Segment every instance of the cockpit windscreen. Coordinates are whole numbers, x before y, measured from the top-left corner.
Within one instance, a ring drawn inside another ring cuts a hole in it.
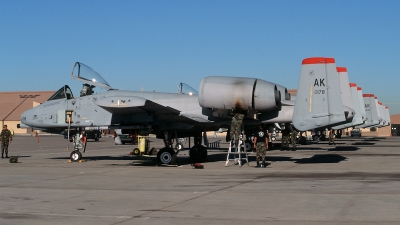
[[[65,85],[52,95],[47,101],[61,99],[67,98],[65,99],[70,99],[74,98],[74,97],[70,88],[68,85]]]

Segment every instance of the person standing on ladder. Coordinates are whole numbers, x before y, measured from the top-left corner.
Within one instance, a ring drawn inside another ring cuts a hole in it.
[[[260,124],[259,129],[255,134],[256,134],[254,138],[254,148],[256,148],[256,159],[257,163],[256,168],[263,167],[265,168],[267,165],[265,161],[265,155],[268,148],[268,144],[269,136],[268,131],[265,131],[263,128],[262,124]],[[262,159],[262,163],[260,166],[260,155]]]
[[[239,139],[241,132],[241,130],[243,122],[244,114],[236,113],[232,119],[230,131],[230,139],[236,141]]]

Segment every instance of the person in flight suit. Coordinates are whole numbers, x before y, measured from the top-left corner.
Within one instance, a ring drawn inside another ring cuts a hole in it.
[[[3,129],[0,134],[1,143],[2,153],[2,158],[4,158],[4,153],[6,154],[6,158],[10,158],[8,156],[8,147],[9,145],[12,141],[12,136],[11,131],[7,129],[7,125],[3,125]]]
[[[254,142],[254,148],[256,148],[256,158],[257,164],[256,166],[257,168],[262,167],[266,167],[267,165],[265,161],[265,155],[268,148],[268,144],[269,136],[268,131],[265,131],[262,126],[261,124],[259,127],[259,130],[255,133]],[[260,166],[260,156],[262,159],[262,163]]]

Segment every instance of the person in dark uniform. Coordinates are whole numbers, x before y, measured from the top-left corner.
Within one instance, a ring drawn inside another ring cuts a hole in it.
[[[264,130],[261,124],[259,127],[259,130],[255,133],[254,142],[254,148],[256,148],[256,158],[257,164],[256,166],[257,168],[262,167],[266,167],[267,165],[265,161],[265,155],[268,148],[268,142],[269,136],[268,131]],[[262,163],[260,166],[260,156],[262,159]]]
[[[290,141],[292,145],[292,151],[296,151],[297,150],[296,146],[297,138],[297,133],[298,135],[297,131],[295,131],[293,130],[290,134]]]
[[[1,143],[2,153],[1,159],[2,158],[4,158],[4,153],[6,154],[6,158],[10,158],[8,156],[8,147],[9,145],[12,141],[12,135],[10,131],[10,130],[7,129],[7,125],[3,125],[3,129],[0,134]]]
[[[285,150],[289,150],[290,136],[290,132],[287,130],[285,129],[281,131],[282,138],[281,139],[282,144],[281,145],[281,151]]]
[[[334,131],[335,130],[331,129],[329,131],[329,145],[333,145],[332,144],[336,145],[335,140],[334,142],[335,136]]]

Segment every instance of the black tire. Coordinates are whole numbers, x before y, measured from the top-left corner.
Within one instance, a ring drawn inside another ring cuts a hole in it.
[[[157,162],[160,164],[169,164],[173,163],[174,159],[175,152],[170,148],[164,148],[160,150],[157,155]]]
[[[134,148],[133,150],[133,154],[136,155],[140,155],[140,149],[138,148]]]
[[[247,141],[246,139],[245,143],[244,147],[245,145],[245,149],[248,153],[249,152],[253,149],[253,145],[252,141],[248,140]]]
[[[189,156],[191,160],[206,160],[207,158],[207,148],[201,145],[194,145],[189,151]]]
[[[316,141],[318,141],[319,137],[317,136],[313,136],[313,140]]]
[[[299,144],[302,145],[306,145],[307,143],[307,141],[305,137],[303,136],[302,135],[299,139]]]
[[[74,150],[76,151],[72,151],[70,155],[70,159],[72,162],[76,162],[82,159],[82,155],[80,151]]]

